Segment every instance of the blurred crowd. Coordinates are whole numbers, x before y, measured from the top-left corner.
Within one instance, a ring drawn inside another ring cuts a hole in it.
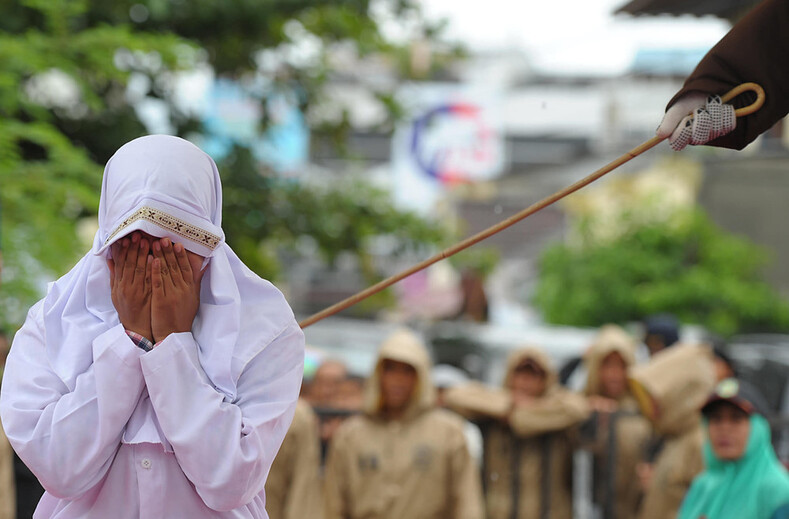
[[[655,518],[694,517],[693,503],[706,505],[719,488],[689,495],[693,481],[702,477],[717,454],[705,453],[721,409],[736,408],[723,420],[724,447],[734,443],[733,420],[769,415],[758,392],[744,381],[736,381],[734,367],[723,352],[712,344],[681,344],[677,322],[670,316],[657,316],[647,322],[644,336],[635,338],[616,325],[603,326],[583,356],[557,370],[548,354],[537,346],[525,346],[511,353],[504,378],[497,388],[470,379],[462,369],[447,365],[432,366],[428,351],[417,333],[403,328],[382,343],[373,372],[366,381],[348,374],[345,364],[333,359],[324,361],[305,383],[296,416],[267,483],[267,508],[272,519],[319,517],[327,519],[385,518],[487,518],[492,519]],[[715,396],[719,384],[735,384],[734,398]],[[785,488],[775,491],[789,503],[789,477]],[[733,455],[736,460],[750,456],[744,446]],[[734,405],[746,399],[750,407]],[[771,459],[778,464],[768,440]]]
[[[646,335],[636,338],[614,324],[602,327],[582,357],[558,367],[538,345],[526,345],[509,354],[504,379],[496,387],[473,380],[462,369],[446,364],[432,366],[429,351],[418,333],[403,327],[381,343],[374,369],[367,379],[351,373],[340,359],[325,358],[304,384],[292,425],[272,467],[266,487],[267,510],[271,519],[444,518],[533,519],[600,519],[701,517],[685,511],[709,502],[708,492],[692,483],[703,478],[719,454],[712,443],[715,424],[723,424],[723,448],[736,449],[736,420],[745,418],[755,428],[753,416],[769,417],[769,412],[755,388],[737,379],[733,365],[715,345],[680,343],[677,323],[669,316],[659,316],[646,323]],[[14,455],[3,436],[0,446],[0,519],[29,516],[39,495],[23,465],[14,468]],[[752,455],[747,433],[744,447],[732,455],[736,460]],[[767,428],[765,455],[776,463]],[[774,491],[789,503],[789,477],[786,488]],[[18,516],[13,513],[14,500],[19,501]]]

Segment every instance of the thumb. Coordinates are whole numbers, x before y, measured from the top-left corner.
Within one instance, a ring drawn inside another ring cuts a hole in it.
[[[201,268],[197,274],[195,279],[198,286],[199,286],[201,282],[203,277],[208,269],[209,265],[210,264],[206,264],[205,267]]]
[[[700,92],[690,92],[682,97],[669,107],[656,131],[656,135],[661,138],[666,138],[673,134],[685,117],[692,113],[698,108],[706,106],[707,94]]]

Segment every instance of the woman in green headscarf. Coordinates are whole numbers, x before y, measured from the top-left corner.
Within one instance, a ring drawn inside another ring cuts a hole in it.
[[[755,398],[748,394],[748,389],[734,379],[726,379],[719,384],[702,409],[706,424],[707,440],[704,447],[705,469],[694,481],[684,500],[678,516],[679,519],[789,519],[789,475],[777,458],[773,450],[769,425],[754,405]]]

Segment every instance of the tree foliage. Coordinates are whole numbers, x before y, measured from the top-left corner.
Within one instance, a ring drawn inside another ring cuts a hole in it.
[[[31,0],[24,5],[36,13],[37,25],[28,27],[12,14],[17,12],[4,3],[1,13],[5,31],[0,32],[0,203],[2,210],[4,265],[4,284],[0,293],[0,324],[19,321],[29,303],[41,294],[41,282],[71,265],[84,247],[77,237],[77,226],[82,218],[96,213],[101,179],[101,164],[119,143],[104,140],[101,127],[124,119],[128,136],[145,132],[138,120],[127,117],[132,111],[125,98],[125,85],[133,70],[149,68],[145,58],[155,52],[158,73],[188,64],[179,63],[190,47],[185,41],[173,35],[157,34],[136,34],[127,26],[102,26],[76,29],[72,21],[83,12],[82,2]],[[129,54],[128,67],[115,66],[118,49],[125,49]],[[91,140],[79,139],[85,133]]]
[[[384,236],[392,238],[399,248],[396,252],[406,252],[415,247],[442,243],[445,231],[442,227],[427,222],[417,215],[395,208],[388,193],[363,182],[349,179],[315,185],[261,175],[252,166],[254,161],[248,149],[237,147],[219,167],[223,172],[223,226],[227,239],[254,271],[267,273],[274,279],[279,273],[280,263],[276,255],[278,251],[293,252],[300,237],[308,237],[327,264],[331,264],[343,253],[354,253],[369,279],[374,280],[377,274],[372,266],[368,246],[371,239]]]
[[[612,240],[603,242],[582,241],[580,245],[557,244],[545,250],[540,261],[540,277],[533,301],[551,323],[584,326],[599,326],[606,323],[623,323],[661,312],[672,312],[684,322],[702,324],[710,330],[725,335],[749,331],[789,331],[789,305],[762,279],[762,269],[767,260],[765,251],[742,238],[729,234],[713,224],[703,212],[696,210],[683,213],[673,220],[633,226]]]
[[[176,134],[183,135],[203,131],[200,122],[180,110],[173,87],[176,73],[208,65],[218,74],[238,78],[255,70],[263,51],[275,51],[282,55],[306,35],[322,43],[317,58],[301,62],[283,59],[283,66],[273,73],[274,80],[300,84],[304,111],[321,96],[321,87],[328,76],[327,45],[350,44],[361,53],[401,51],[383,36],[369,0],[314,0],[137,0],[24,0],[20,2],[0,1],[0,203],[2,210],[3,285],[0,291],[0,326],[19,324],[31,303],[42,294],[42,282],[63,274],[87,248],[79,236],[80,225],[97,214],[102,165],[120,145],[147,132],[134,103],[144,98],[160,101]],[[227,182],[225,223],[229,242],[259,274],[272,278],[279,270],[276,247],[299,236],[312,236],[327,261],[343,250],[364,256],[367,239],[374,234],[391,234],[406,244],[434,243],[440,234],[433,225],[394,209],[381,194],[368,186],[319,188],[260,177],[261,168],[240,149],[219,166]],[[412,16],[416,9],[410,0],[382,0],[391,16]],[[129,90],[129,82],[135,80],[138,88]],[[434,30],[425,24],[423,34]]]

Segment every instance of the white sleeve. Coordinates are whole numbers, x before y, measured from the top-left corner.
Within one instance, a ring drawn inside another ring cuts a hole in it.
[[[131,342],[121,324],[106,331],[85,347],[92,347],[94,361],[86,371],[77,376],[74,388],[71,392],[50,366],[45,349],[42,314],[39,306],[32,308],[24,325],[15,336],[5,367],[0,398],[0,412],[4,429],[12,446],[48,492],[58,498],[75,498],[100,482],[108,470],[120,445],[123,429],[136,406],[144,386],[139,359],[143,351]]]
[[[304,335],[294,321],[246,365],[237,382],[237,396],[234,402],[224,402],[224,395],[211,384],[197,359],[197,344],[190,332],[172,334],[141,358],[142,370],[151,400],[162,430],[170,443],[180,467],[206,505],[213,510],[228,511],[243,506],[263,491],[268,472],[293,418],[303,372]]]

